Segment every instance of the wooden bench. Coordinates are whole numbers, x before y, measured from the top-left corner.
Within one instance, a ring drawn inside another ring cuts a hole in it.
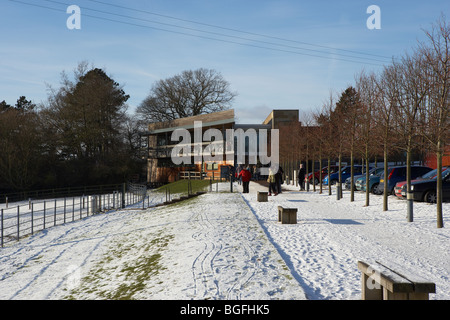
[[[257,194],[257,201],[260,202],[268,202],[268,192],[264,192],[258,191]]]
[[[366,263],[368,262],[358,261],[358,268],[362,274],[361,280],[362,288],[362,300],[429,300],[429,293],[435,293],[436,291],[435,284],[427,281],[416,275],[407,274],[403,271],[395,271],[391,268],[378,262]]]
[[[297,213],[298,209],[296,208],[285,208],[281,206],[278,206],[278,221],[282,223],[283,224],[296,224],[297,222]]]

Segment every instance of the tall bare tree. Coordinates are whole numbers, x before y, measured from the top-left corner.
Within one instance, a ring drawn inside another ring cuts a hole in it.
[[[450,56],[449,52],[450,42],[450,25],[443,15],[437,22],[433,25],[431,31],[425,31],[428,42],[419,43],[419,52],[424,58],[425,67],[430,73],[422,75],[427,76],[424,80],[429,82],[430,89],[429,102],[425,107],[424,112],[427,116],[421,126],[423,135],[426,139],[433,147],[437,160],[437,185],[436,192],[437,214],[437,227],[440,228],[444,227],[442,209],[442,160],[445,148],[449,144],[450,134],[450,63]]]
[[[220,111],[228,109],[236,94],[230,90],[230,85],[222,76],[219,72],[209,69],[199,68],[201,69],[184,71],[180,74],[166,79],[160,80],[154,84],[149,95],[141,104],[137,109],[137,113],[148,122],[153,122],[168,121],[181,118]]]
[[[394,111],[396,123],[394,129],[401,142],[398,147],[406,152],[406,163],[407,199],[408,203],[407,208],[407,222],[413,222],[413,201],[411,191],[411,167],[413,151],[417,146],[417,138],[419,134],[418,125],[421,111],[423,106],[426,102],[429,90],[429,85],[424,79],[423,74],[426,70],[424,62],[423,56],[416,52],[413,56],[405,55],[399,63],[394,62],[394,69],[397,73],[396,78],[397,83],[396,100]],[[384,183],[387,184],[387,179]]]
[[[344,148],[350,150],[351,172],[351,194],[350,201],[354,201],[354,187],[353,183],[354,173],[354,169],[355,147],[357,139],[358,119],[360,112],[360,103],[357,91],[351,86],[343,91],[336,105],[334,113],[337,122],[336,124],[340,142],[339,143],[341,151],[339,155],[339,182],[341,193],[342,191],[341,162]]]
[[[361,113],[359,119],[359,123],[361,130],[360,141],[360,145],[362,148],[362,152],[366,168],[366,193],[365,206],[369,206],[369,196],[370,192],[369,183],[369,159],[372,154],[371,149],[375,149],[374,138],[374,122],[373,120],[374,106],[377,100],[377,93],[375,81],[376,81],[375,73],[367,74],[363,71],[356,77],[356,88],[360,97],[361,107]]]
[[[381,137],[381,143],[383,148],[384,170],[384,174],[385,180],[388,175],[388,157],[392,154],[395,136],[393,133],[393,111],[397,98],[397,81],[396,77],[398,74],[392,65],[386,67],[376,81],[377,98],[375,101],[374,120],[376,124],[376,129],[378,133],[374,135]],[[388,186],[385,182],[383,193],[383,211],[387,211],[389,206],[388,203]]]

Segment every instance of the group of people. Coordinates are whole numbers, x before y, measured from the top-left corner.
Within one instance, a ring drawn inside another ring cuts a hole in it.
[[[268,196],[275,196],[283,192],[281,187],[282,183],[283,170],[280,165],[276,173],[272,168],[269,169],[269,173],[267,181],[269,184]],[[249,193],[249,184],[252,178],[252,174],[250,166],[243,167],[239,166],[236,172],[236,177],[240,183],[242,180],[243,189],[243,193]],[[300,186],[300,190],[305,190],[305,179],[306,171],[302,164],[300,164],[299,169],[298,177],[298,181]]]
[[[283,169],[280,165],[277,172],[275,172],[271,167],[269,170],[269,175],[267,181],[269,184],[268,196],[274,195],[275,196],[283,192],[281,187],[283,178],[282,177],[283,173]]]
[[[282,179],[283,171],[280,165],[276,173],[271,169],[269,169],[269,173],[267,181],[269,184],[269,196],[279,194],[283,191],[281,187],[283,178]],[[243,189],[243,193],[249,193],[249,184],[253,176],[254,180],[259,180],[258,174],[257,170],[253,175],[250,167],[248,166],[243,167],[239,166],[236,172],[236,177],[239,183],[243,182],[242,183]],[[253,169],[255,170],[260,169],[255,166]]]

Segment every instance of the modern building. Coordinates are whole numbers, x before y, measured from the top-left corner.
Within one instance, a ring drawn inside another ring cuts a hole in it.
[[[244,164],[253,163],[250,157],[260,150],[259,142],[261,134],[267,134],[267,145],[271,146],[271,131],[293,122],[298,122],[299,110],[273,110],[262,124],[236,124],[235,119],[234,109],[173,120],[164,122],[152,123],[148,125],[148,131],[141,134],[147,139],[147,182],[171,182],[185,177],[198,178],[210,177],[217,178],[228,178],[236,166],[242,162]],[[211,152],[209,157],[198,157],[198,149],[206,150],[207,146]],[[174,152],[188,161],[177,164],[173,157]],[[237,152],[239,145],[243,146],[245,153],[244,157],[238,157]],[[240,129],[244,133],[242,141],[238,139],[235,134]],[[179,137],[185,133],[184,139]],[[210,137],[213,132],[214,139]],[[270,146],[267,151],[270,153]]]

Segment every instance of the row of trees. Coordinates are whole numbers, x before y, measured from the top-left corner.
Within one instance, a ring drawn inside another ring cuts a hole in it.
[[[1,102],[0,110],[0,190],[11,192],[44,188],[116,183],[124,181],[129,174],[136,171],[137,164],[135,134],[128,124],[130,120],[126,112],[126,102],[130,96],[125,94],[121,86],[105,74],[103,70],[95,68],[89,69],[86,63],[80,63],[74,74],[74,80],[63,73],[62,86],[58,89],[50,89],[48,102],[38,106],[29,101],[24,97],[20,97],[14,106]]]
[[[348,157],[353,167],[355,158],[360,159],[369,167],[369,161],[384,158],[384,173],[387,177],[388,162],[398,154],[406,154],[407,174],[407,192],[411,191],[411,177],[410,166],[416,154],[436,153],[438,174],[437,183],[437,227],[443,227],[442,206],[442,160],[445,148],[450,143],[450,93],[450,26],[442,17],[431,31],[426,31],[427,41],[419,43],[412,53],[395,60],[380,73],[362,71],[355,76],[355,85],[347,88],[336,99],[332,94],[319,111],[305,115],[301,125],[292,124],[298,128],[285,128],[284,131],[301,130],[301,134],[289,135],[291,148],[283,157],[309,160],[314,159],[322,163],[322,159],[337,159],[340,167],[343,156]],[[387,184],[384,184],[384,193],[383,210],[388,210]],[[408,203],[408,221],[413,221],[412,199]],[[369,189],[366,193],[366,205],[369,205]],[[354,198],[353,189],[353,178],[352,181],[351,202]]]
[[[10,105],[4,101],[0,102],[0,192],[10,192],[39,189],[119,183],[143,173],[146,164],[143,160],[139,133],[146,130],[148,123],[168,120],[228,109],[236,94],[231,91],[228,84],[219,73],[213,70],[201,69],[193,71],[185,71],[178,75],[156,82],[151,89],[149,95],[141,104],[134,113],[129,113],[127,102],[129,98],[122,86],[106,74],[104,70],[90,66],[85,62],[80,62],[71,76],[63,72],[61,76],[61,84],[59,88],[49,88],[48,99],[44,104],[36,105],[24,96],[19,98],[15,105]]]

